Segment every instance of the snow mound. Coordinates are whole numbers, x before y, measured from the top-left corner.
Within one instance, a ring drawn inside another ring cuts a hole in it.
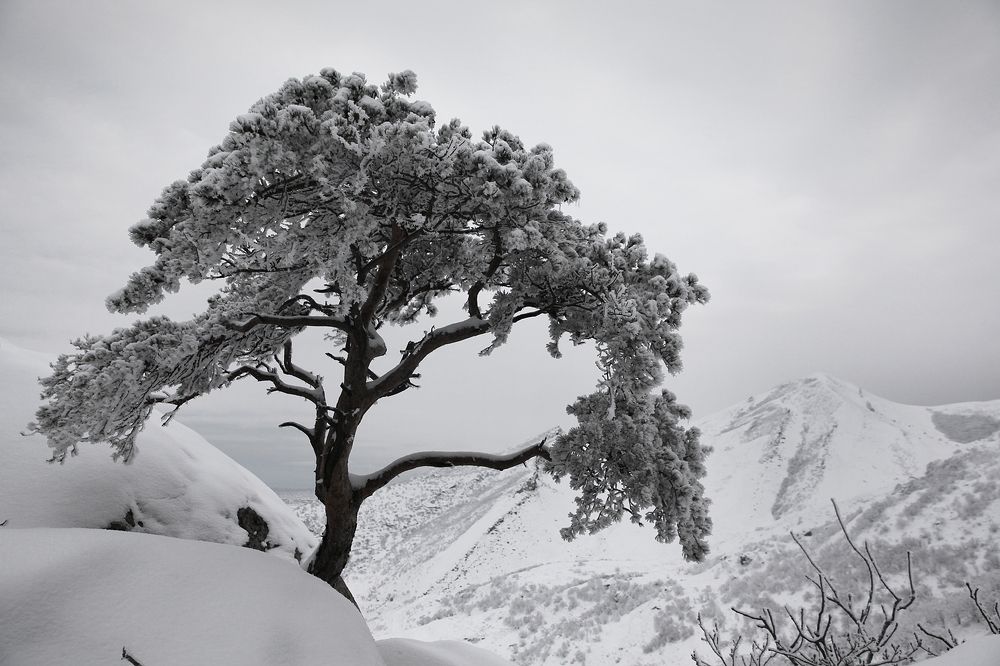
[[[995,666],[1000,663],[1000,636],[990,635],[974,638],[937,657],[921,662],[922,666]]]
[[[49,374],[48,356],[20,349],[0,339],[0,429],[3,463],[0,467],[0,522],[6,519],[8,527],[63,527],[114,528],[196,540],[250,546],[290,557],[311,551],[318,541],[279,497],[265,483],[175,419],[168,427],[162,427],[154,416],[138,439],[138,453],[128,465],[112,461],[110,447],[91,445],[79,446],[79,454],[61,465],[46,463],[50,453],[43,436],[22,436],[38,405],[38,377]]]
[[[123,649],[143,666],[222,664],[277,666],[340,664],[347,666],[384,666],[364,620],[350,603],[317,578],[265,554],[216,544],[171,539],[154,535],[77,529],[13,529],[5,527],[0,532],[0,659],[5,664],[66,664],[99,666],[120,662]]]

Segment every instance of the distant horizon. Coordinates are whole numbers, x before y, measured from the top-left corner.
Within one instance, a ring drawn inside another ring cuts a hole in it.
[[[544,141],[583,196],[564,211],[586,223],[606,222],[611,233],[641,233],[651,253],[664,253],[683,273],[694,272],[711,293],[711,301],[683,312],[683,371],[663,384],[700,419],[767,388],[821,369],[900,403],[929,406],[1000,399],[1000,282],[997,278],[1000,158],[1000,6],[987,0],[953,4],[892,0],[876,3],[655,3],[610,7],[593,3],[510,3],[504,9],[434,0],[430,10],[395,2],[380,5],[307,3],[300,11],[265,3],[143,3],[8,0],[0,5],[0,78],[8,95],[0,111],[0,202],[9,222],[0,260],[0,335],[23,347],[65,353],[72,339],[130,324],[136,317],[108,314],[103,301],[155,256],[132,245],[127,234],[166,186],[199,167],[235,117],[288,80],[328,68],[362,72],[377,86],[391,72],[416,71],[417,97],[436,108],[439,124],[458,116],[476,136],[495,124],[509,129],[530,146]],[[378,402],[359,432],[355,454],[359,466],[377,466],[415,449],[472,448],[495,451],[552,426],[572,424],[564,406],[592,390],[598,378],[592,347],[565,347],[562,361],[548,356],[546,322],[537,317],[514,331],[506,345],[483,359],[476,341],[437,351],[422,366],[421,388]],[[302,414],[302,402],[265,396],[260,387],[236,385],[184,407],[180,418],[271,484],[285,486],[313,477],[312,451],[299,434],[274,426]],[[386,332],[389,361],[426,330],[466,316],[460,296],[443,301],[440,317]],[[145,314],[188,320],[219,285],[186,285]],[[303,360],[333,383],[339,368],[323,356],[322,342],[300,336]],[[329,26],[377,26],[377,39],[370,30],[330,30]],[[267,58],[260,57],[260,42],[246,35],[268,35]],[[513,50],[509,35],[526,35]]]
[[[313,493],[312,474],[306,471],[311,462],[304,454],[301,462],[303,474],[297,474],[292,477],[285,475],[286,485],[272,484],[267,478],[269,470],[254,467],[253,463],[241,460],[245,442],[237,438],[219,439],[218,433],[210,434],[211,428],[200,428],[198,419],[189,419],[184,407],[178,414],[176,421],[194,430],[211,444],[242,464],[259,477],[276,493]],[[751,398],[758,399],[766,396],[781,386],[803,382],[811,378],[822,377],[863,391],[866,396],[871,396],[902,406],[933,408],[1000,402],[1000,397],[950,403],[907,403],[871,390],[848,379],[822,371],[816,371],[803,375],[783,380],[764,388],[753,391],[746,396],[708,414],[693,415],[690,424],[697,426],[699,422],[711,420],[722,412],[739,407]],[[368,451],[362,446],[355,450],[356,469],[352,473],[371,473],[396,458],[384,450]],[[536,433],[497,443],[496,451],[512,450],[552,428],[541,428]],[[36,349],[25,348],[0,336],[0,349],[6,344],[13,349],[55,358],[51,353]],[[276,426],[263,426],[259,436],[263,438],[280,434]],[[404,453],[433,449],[433,447],[407,449]],[[418,474],[434,468],[422,468],[406,474]],[[475,447],[462,447],[463,451]],[[306,453],[303,445],[301,453]],[[266,431],[273,427],[273,432]]]

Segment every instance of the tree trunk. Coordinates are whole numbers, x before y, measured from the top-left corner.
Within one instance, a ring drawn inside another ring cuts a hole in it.
[[[358,605],[342,577],[342,573],[348,562],[357,526],[358,507],[350,498],[350,487],[348,484],[346,502],[338,498],[343,494],[335,491],[328,492],[326,506],[326,528],[320,545],[310,565],[309,571],[335,588],[356,606]]]
[[[348,460],[356,424],[344,424],[331,435],[336,439],[331,449],[340,453],[330,470],[324,470],[320,463],[317,468],[317,477],[323,492],[316,495],[324,504],[326,519],[326,528],[319,547],[309,567],[309,572],[328,583],[354,604],[358,605],[342,577],[342,573],[348,562],[357,527],[358,510],[360,506],[360,499],[355,496],[348,473]]]

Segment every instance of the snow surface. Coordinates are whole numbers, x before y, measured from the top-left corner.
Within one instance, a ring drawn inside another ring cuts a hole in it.
[[[352,560],[345,574],[376,636],[394,635],[422,639],[464,638],[526,666],[688,663],[692,649],[705,653],[695,615],[719,619],[725,635],[740,627],[728,607],[755,608],[805,605],[807,564],[787,534],[793,529],[838,583],[853,577],[858,565],[839,533],[829,498],[835,498],[858,543],[868,539],[885,570],[895,577],[912,551],[919,599],[908,615],[932,630],[945,622],[962,638],[982,630],[962,583],[967,580],[983,588],[982,599],[1000,599],[1000,560],[993,545],[1000,530],[1000,435],[962,444],[934,427],[934,413],[980,414],[984,418],[1000,418],[1000,401],[930,408],[898,405],[833,377],[818,375],[778,387],[697,423],[712,448],[705,483],[716,525],[708,560],[703,565],[683,562],[678,544],[657,544],[650,529],[624,523],[568,543],[557,536],[573,506],[573,491],[526,465],[502,473],[475,469],[418,471],[377,492],[362,507]],[[319,528],[322,517],[314,501],[299,496],[290,500],[307,524]]]
[[[513,666],[510,662],[484,650],[459,641],[438,641],[430,642],[399,638],[379,640],[377,646],[386,666]]]
[[[318,541],[280,498],[256,477],[175,420],[167,429],[151,422],[139,438],[139,452],[131,464],[113,463],[108,448],[87,444],[65,465],[47,464],[48,450],[42,437],[20,435],[37,407],[37,377],[46,374],[49,357],[0,341],[0,443],[5,451],[0,471],[0,575],[0,664],[71,664],[83,666],[121,662],[126,656],[145,666],[197,664],[391,666],[510,666],[510,662],[458,641],[434,642],[388,639],[376,645],[361,614],[338,593],[318,579],[274,557],[243,548],[249,533],[238,525],[238,510],[249,506],[268,523],[268,551],[290,557],[310,551]],[[75,528],[103,528],[130,520],[135,524],[130,532]]]
[[[1000,662],[1000,636],[990,635],[976,637],[937,657],[921,662],[923,666],[997,666]]]
[[[508,662],[477,647],[456,641],[426,642],[392,638],[375,643],[360,613],[338,593],[317,578],[265,554],[243,548],[143,534],[81,529],[2,529],[0,539],[0,664],[14,666],[69,664],[76,666],[104,666],[122,661],[123,650],[143,666],[225,664],[251,666],[513,666]]]
[[[383,662],[363,619],[353,606],[323,582],[281,560],[253,550],[145,534],[79,529],[14,529],[0,528],[0,663],[12,665],[63,664],[102,666],[119,662],[123,648],[143,666],[225,664],[272,666],[311,666],[322,663],[356,666],[382,666]]]
[[[139,437],[137,455],[129,465],[112,461],[110,447],[86,444],[79,447],[79,454],[61,464],[46,463],[50,453],[43,436],[22,436],[34,414],[40,391],[36,378],[49,374],[48,356],[18,348],[0,339],[0,428],[3,463],[0,467],[0,522],[6,519],[8,528],[33,527],[79,527],[104,528],[115,522],[123,525],[129,512],[136,531],[190,539],[244,545],[249,533],[238,524],[238,511],[245,506],[254,510],[268,525],[266,545],[271,552],[289,557],[311,551],[318,542],[282,500],[262,481],[175,419],[165,428],[153,417]]]

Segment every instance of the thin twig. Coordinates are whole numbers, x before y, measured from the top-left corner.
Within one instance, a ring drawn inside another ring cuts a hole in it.
[[[126,648],[123,645],[121,660],[130,662],[134,666],[143,666],[140,662],[127,652]]]

